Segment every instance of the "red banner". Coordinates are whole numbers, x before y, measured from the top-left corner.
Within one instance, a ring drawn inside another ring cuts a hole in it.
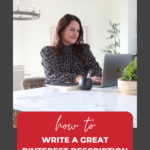
[[[21,112],[17,118],[17,150],[133,150],[133,118],[131,114],[127,112]]]

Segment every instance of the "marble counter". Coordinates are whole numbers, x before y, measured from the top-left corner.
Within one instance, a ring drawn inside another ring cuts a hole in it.
[[[135,95],[127,95],[120,93],[117,86],[113,86],[115,87],[99,88],[93,88],[89,91],[85,91],[78,89],[79,90],[69,91],[62,90],[55,88],[49,87],[45,87],[27,90],[17,91],[13,92],[13,109],[16,109],[22,111],[126,111],[130,112],[133,116],[133,127],[137,128],[137,96]]]

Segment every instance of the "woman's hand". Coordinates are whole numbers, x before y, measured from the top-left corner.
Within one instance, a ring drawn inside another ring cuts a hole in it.
[[[95,84],[101,84],[101,82],[102,78],[98,77],[90,77],[92,80],[94,85]]]
[[[75,79],[75,83],[79,83],[79,80],[84,77],[80,76],[82,75],[78,75]]]

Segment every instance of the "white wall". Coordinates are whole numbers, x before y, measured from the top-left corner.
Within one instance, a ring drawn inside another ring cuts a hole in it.
[[[130,0],[128,4],[129,11],[128,16],[128,21],[129,19],[128,25],[129,29],[128,27],[128,35],[129,33],[128,38],[128,53],[135,54],[137,54],[137,0],[132,0],[132,1]]]
[[[17,58],[16,64],[24,63],[25,67],[25,72],[44,72],[41,63],[41,58],[40,53],[41,49],[45,46],[50,46],[50,27],[56,26],[60,18],[64,16],[67,12],[68,13],[75,15],[79,17],[82,23],[82,26],[87,26],[87,42],[90,46],[93,53],[100,65],[104,54],[100,51],[113,41],[105,39],[109,36],[107,30],[110,29],[109,20],[118,24],[120,20],[119,13],[119,0],[62,0],[43,0],[42,2],[39,0],[33,0],[35,6],[35,10],[38,11],[38,7],[41,6],[41,18],[37,20],[31,21],[24,21],[20,22],[15,20],[15,29],[14,33],[16,38],[14,40],[14,45],[15,59]],[[31,1],[25,0],[25,4],[28,10],[32,10],[32,5]],[[20,50],[21,46],[24,49]]]
[[[24,55],[25,51],[24,46],[25,43],[24,42],[25,39],[24,38],[25,33],[24,32],[24,22],[20,21],[13,21],[13,59],[14,57],[13,62],[13,64],[16,65],[24,65]],[[18,2],[14,0],[13,3],[13,10],[15,10],[16,12],[17,7],[16,2]],[[20,8],[22,8],[24,4],[25,3],[21,0],[19,2]]]
[[[120,0],[120,25],[120,31],[121,29],[120,36],[121,39],[120,44],[120,52],[122,53],[126,53],[137,54],[137,23],[136,25],[137,17],[137,0]]]
[[[15,59],[13,59],[14,66],[15,65],[24,65],[24,55],[25,51],[24,46],[24,23],[22,22],[17,22],[17,23],[13,21],[13,54]],[[15,33],[16,30],[20,31],[16,34]]]
[[[116,24],[120,23],[120,0],[112,0],[112,22],[114,23],[118,23]],[[119,47],[116,49],[118,53],[119,51],[120,53],[120,47]],[[118,27],[118,30],[120,30],[120,24]],[[117,36],[116,40],[118,41],[119,38]],[[120,33],[118,35],[120,38]]]
[[[112,12],[113,16],[112,14],[112,19],[113,23],[120,23],[120,0],[112,0]]]

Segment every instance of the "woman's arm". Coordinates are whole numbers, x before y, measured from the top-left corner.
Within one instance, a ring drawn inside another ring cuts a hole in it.
[[[48,57],[52,54],[51,52],[51,48],[49,47],[44,47],[41,51],[40,53],[42,58],[42,64],[44,68],[45,72],[46,80],[47,83],[60,83],[64,82],[62,83],[67,82],[74,83],[75,81],[75,79],[78,75],[75,73],[65,73],[60,71],[58,61],[55,60],[55,59]]]
[[[100,66],[99,67],[99,63],[98,63],[90,50],[90,46],[87,44],[85,44],[85,49],[84,50],[85,56],[86,66],[87,74],[88,72],[91,68],[91,73],[90,77],[95,77],[93,76],[100,77],[101,79],[102,75],[102,70]]]

